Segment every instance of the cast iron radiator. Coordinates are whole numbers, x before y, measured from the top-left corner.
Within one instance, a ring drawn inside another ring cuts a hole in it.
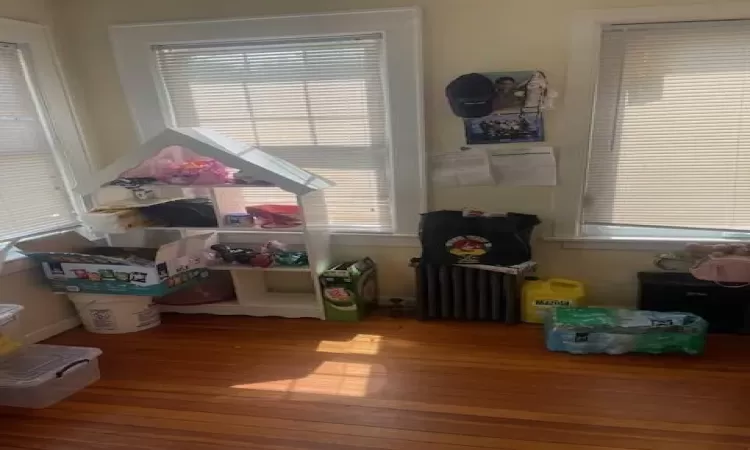
[[[416,302],[416,315],[419,320],[450,319],[495,321],[505,323],[518,323],[520,319],[520,275],[512,275],[485,270],[455,266],[451,266],[423,263],[416,257],[411,262],[411,266],[415,269],[417,297]]]

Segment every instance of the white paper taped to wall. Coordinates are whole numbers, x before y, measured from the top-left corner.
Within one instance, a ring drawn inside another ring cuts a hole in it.
[[[489,157],[494,178],[499,186],[555,186],[557,182],[557,171],[555,155],[552,147],[532,147],[532,148],[512,150],[489,150]]]
[[[459,152],[436,155],[432,157],[432,180],[435,185],[441,187],[452,187],[482,185],[491,185],[495,184],[487,151],[478,149]]]

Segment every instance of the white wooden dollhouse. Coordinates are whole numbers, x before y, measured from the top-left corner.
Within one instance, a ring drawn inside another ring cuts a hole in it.
[[[235,177],[253,185],[272,186],[295,195],[302,214],[304,225],[295,228],[264,229],[254,226],[228,226],[223,219],[229,214],[245,212],[246,203],[242,195],[243,189],[255,189],[247,184],[175,185],[162,183],[146,186],[158,198],[205,197],[213,201],[218,226],[214,228],[198,228],[150,227],[134,229],[123,235],[109,235],[110,242],[119,245],[142,245],[147,239],[149,233],[179,233],[176,237],[198,233],[215,232],[219,242],[230,244],[251,244],[277,239],[283,242],[303,246],[308,255],[309,266],[297,267],[271,267],[265,268],[225,264],[211,266],[211,270],[228,270],[231,274],[237,297],[235,301],[202,305],[182,306],[161,306],[163,312],[196,313],[204,314],[324,318],[322,298],[318,277],[331,263],[330,234],[328,230],[326,205],[322,190],[332,185],[332,183],[274,156],[210,130],[199,128],[167,128],[161,133],[77,186],[76,191],[88,197],[92,205],[100,207],[136,201],[131,190],[107,186],[113,181],[122,178],[123,174],[158,156],[163,150],[178,146],[202,157],[209,158],[237,170]],[[270,290],[265,279],[270,272],[277,277],[309,276],[312,285],[309,292],[281,292]]]

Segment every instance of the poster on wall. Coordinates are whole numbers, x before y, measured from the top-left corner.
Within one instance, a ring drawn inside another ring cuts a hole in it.
[[[542,114],[542,108],[545,98],[547,86],[546,78],[542,72],[536,71],[523,71],[519,72],[497,72],[481,74],[493,82],[495,93],[492,102],[493,113],[484,117],[463,119],[467,145],[510,143],[523,142],[538,142],[544,140],[544,126]]]
[[[543,119],[541,113],[512,113],[508,114],[494,113],[486,117],[469,119],[464,119],[466,141],[469,145],[526,142],[537,142],[544,141]]]

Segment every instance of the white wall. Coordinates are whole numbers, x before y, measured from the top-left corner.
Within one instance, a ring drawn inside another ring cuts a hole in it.
[[[52,15],[46,4],[48,0],[0,0],[0,17],[37,23],[48,25],[52,24]]]
[[[25,307],[20,317],[23,331],[29,340],[35,342],[50,337],[78,324],[77,314],[66,296],[53,294],[40,276],[38,270],[34,268],[0,276],[0,303],[19,304]]]
[[[457,149],[463,142],[461,121],[451,114],[444,98],[444,87],[453,78],[469,71],[544,69],[557,90],[562,91],[567,62],[571,15],[577,10],[696,3],[685,0],[298,0],[57,0],[52,3],[56,31],[76,97],[86,108],[95,162],[102,166],[137,145],[135,132],[119,82],[108,38],[108,26],[114,24],[177,20],[238,17],[396,7],[418,5],[424,10],[425,74],[428,152],[435,153]],[[541,265],[541,274],[579,279],[587,284],[592,295],[599,303],[633,305],[636,291],[635,272],[651,268],[652,252],[627,251],[571,250],[555,243],[536,242],[535,257]],[[537,187],[521,188],[473,187],[458,189],[431,189],[430,198],[431,209],[470,207],[540,214],[549,229],[555,188]],[[413,296],[412,272],[407,266],[409,257],[418,255],[418,248],[362,247],[339,247],[336,251],[341,258],[371,255],[380,265],[385,281],[381,289],[384,295]],[[566,121],[557,110],[547,116],[547,141],[553,145],[560,144]]]
[[[20,304],[26,308],[21,317],[23,330],[32,340],[36,340],[48,337],[61,331],[67,326],[74,324],[77,317],[66,296],[59,296],[51,293],[40,277],[36,269],[30,265],[26,265],[26,269],[9,273],[9,269],[13,269],[16,263],[9,263],[6,267],[5,273],[0,276],[0,303],[7,303]],[[52,26],[52,17],[51,12],[46,6],[46,0],[0,0],[0,17],[39,23]]]

